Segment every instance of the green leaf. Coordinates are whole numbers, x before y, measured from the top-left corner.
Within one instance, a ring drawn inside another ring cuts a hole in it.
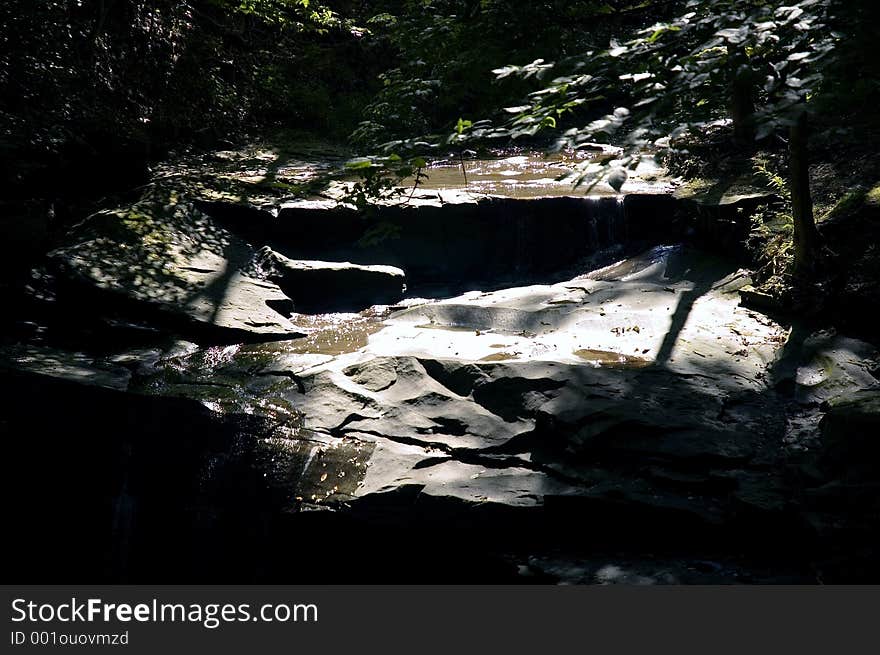
[[[360,158],[355,158],[350,160],[345,163],[345,167],[349,170],[361,170],[370,168],[373,166],[373,162],[370,158],[362,157]]]

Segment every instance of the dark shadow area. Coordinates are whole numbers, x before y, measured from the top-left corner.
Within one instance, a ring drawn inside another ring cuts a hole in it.
[[[554,197],[527,199],[485,197],[467,202],[379,207],[374,214],[363,215],[352,209],[325,203],[295,203],[283,206],[276,218],[266,210],[221,202],[198,203],[199,207],[228,229],[258,247],[266,245],[290,259],[347,262],[363,265],[388,265],[401,268],[406,273],[407,297],[446,298],[473,290],[486,291],[527,284],[551,284],[574,276],[577,272],[601,267],[651,246],[657,239],[676,240],[680,226],[675,222],[674,203],[668,196],[632,195],[623,199],[609,198]],[[394,228],[383,239],[364,239],[378,223]]]
[[[765,447],[759,434],[744,435],[737,425],[722,427],[693,417],[658,431],[651,414],[673,415],[695,406],[711,414],[719,399],[694,387],[669,389],[661,370],[626,372],[573,369],[567,383],[541,387],[550,396],[562,389],[621,388],[610,414],[586,416],[583,423],[538,422],[537,430],[496,452],[471,453],[472,460],[487,468],[513,466],[497,456],[526,454],[553,479],[581,487],[579,494],[550,494],[542,506],[517,508],[489,502],[481,504],[422,494],[418,485],[325,506],[323,511],[297,511],[290,483],[310,449],[307,439],[302,454],[264,448],[276,426],[236,412],[222,416],[189,399],[126,394],[20,373],[4,372],[3,432],[9,446],[7,492],[19,498],[5,518],[14,526],[6,575],[12,582],[28,580],[132,582],[463,583],[524,582],[520,566],[544,555],[589,563],[643,557],[662,563],[680,562],[682,581],[749,582],[813,582],[809,563],[822,551],[814,533],[793,508],[767,508],[738,499],[749,477],[743,472]],[[499,392],[489,385],[479,391],[486,399],[504,396],[503,407],[528,414],[519,396],[530,385]],[[577,435],[589,424],[603,425],[587,442]],[[701,572],[693,562],[722,562]],[[773,439],[772,422],[764,419],[762,430]],[[736,455],[718,445],[730,442],[738,449]],[[289,452],[290,460],[278,460],[278,452]],[[342,460],[356,452],[342,449]]]

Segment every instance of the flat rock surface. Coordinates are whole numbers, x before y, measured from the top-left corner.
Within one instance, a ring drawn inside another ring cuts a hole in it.
[[[561,283],[470,293],[443,301],[407,300],[409,307],[370,319],[357,314],[339,321],[336,330],[350,329],[355,333],[336,344],[289,342],[249,346],[232,352],[200,377],[237,376],[244,388],[255,388],[265,376],[288,381],[289,390],[279,393],[301,419],[301,428],[332,440],[353,440],[373,444],[371,460],[350,495],[353,500],[416,484],[424,494],[467,502],[540,507],[548,496],[619,498],[712,523],[722,521],[727,511],[714,495],[751,483],[741,470],[776,457],[785,434],[786,414],[771,391],[770,372],[788,332],[767,317],[740,307],[737,288],[748,281],[747,275],[698,253],[672,247],[658,247],[639,256]]]
[[[860,478],[842,477],[822,457],[819,424],[828,406],[839,420],[851,399],[876,395],[878,353],[871,345],[829,332],[787,327],[740,305],[739,289],[749,283],[748,274],[718,259],[681,247],[662,246],[561,282],[468,293],[440,300],[410,298],[393,307],[375,307],[357,314],[291,315],[290,326],[305,337],[280,341],[205,347],[179,342],[147,350],[96,355],[35,346],[4,348],[0,361],[7,368],[163,399],[185,399],[183,421],[200,406],[242,439],[231,453],[189,466],[199,488],[229,489],[245,483],[264,490],[278,516],[328,516],[317,521],[332,539],[348,530],[346,521],[459,547],[501,553],[522,577],[547,581],[643,584],[697,581],[799,581],[812,578],[794,562],[789,570],[750,569],[735,553],[793,548],[811,535],[840,535],[839,513],[848,507],[865,515],[847,527],[868,535],[877,504],[869,466]],[[846,449],[874,451],[873,441],[846,442]],[[469,538],[457,546],[448,540],[458,529]],[[674,549],[675,557],[644,553]],[[466,549],[452,559],[468,561]]]

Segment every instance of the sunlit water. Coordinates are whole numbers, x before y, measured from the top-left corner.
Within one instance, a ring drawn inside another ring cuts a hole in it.
[[[608,184],[602,182],[591,188],[586,185],[574,186],[586,166],[614,155],[614,150],[590,151],[551,154],[531,153],[496,158],[468,159],[444,159],[431,162],[425,173],[428,177],[421,183],[424,188],[430,189],[464,191],[480,195],[498,195],[507,197],[522,198],[569,195],[612,195],[616,193]],[[667,184],[659,181],[660,170],[651,159],[647,158],[640,165],[623,187],[621,192],[659,192],[668,190]],[[414,180],[408,179],[403,184],[412,184]]]
[[[411,298],[394,307],[375,307],[357,314],[293,315],[293,322],[308,335],[296,340],[245,346],[243,351],[291,357],[288,366],[300,361],[304,369],[340,357],[360,355],[447,358],[476,362],[551,361],[605,368],[642,368],[661,356],[668,366],[700,369],[713,358],[743,351],[742,340],[757,329],[747,315],[737,309],[739,296],[728,291],[728,284],[736,288],[737,274],[700,254],[684,252],[681,247],[661,246],[603,268],[587,271],[569,280],[552,284],[515,285],[492,291],[472,291],[446,299]],[[737,357],[733,365],[751,368],[762,365],[769,352],[751,353],[749,357]],[[753,336],[762,343],[779,330],[770,326],[767,333]]]

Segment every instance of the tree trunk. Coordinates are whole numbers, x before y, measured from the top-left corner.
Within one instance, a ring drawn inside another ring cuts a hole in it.
[[[790,186],[793,220],[794,274],[800,277],[810,275],[816,263],[816,255],[819,244],[819,236],[814,219],[809,177],[809,164],[807,144],[808,134],[807,116],[805,111],[790,128],[789,150]]]
[[[728,46],[728,50],[732,71],[729,91],[730,95],[730,113],[732,121],[734,134],[733,136],[735,145],[742,147],[749,148],[753,146],[755,141],[754,120],[755,107],[754,100],[754,85],[753,74],[744,53],[732,46]]]

